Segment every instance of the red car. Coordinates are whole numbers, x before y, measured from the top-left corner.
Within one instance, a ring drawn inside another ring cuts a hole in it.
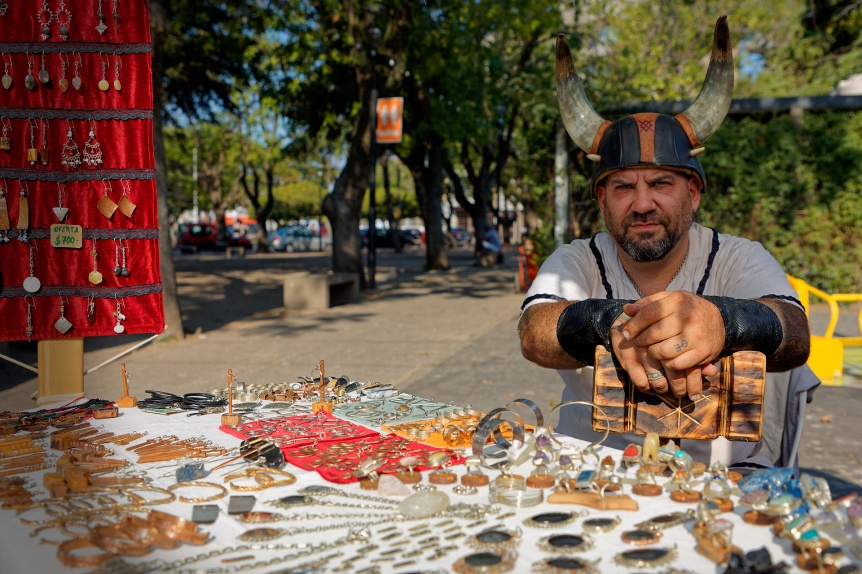
[[[210,223],[184,223],[179,225],[177,247],[183,252],[194,253],[201,250],[223,250],[229,246],[239,246],[249,249],[253,246],[247,237],[235,233],[233,229],[228,227],[226,241],[217,241],[217,225]]]

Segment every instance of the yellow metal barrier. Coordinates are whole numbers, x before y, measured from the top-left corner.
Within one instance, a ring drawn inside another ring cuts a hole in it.
[[[862,294],[829,294],[808,284],[804,280],[788,275],[791,285],[797,292],[805,310],[808,315],[811,295],[828,303],[830,311],[830,318],[823,336],[812,333],[811,340],[811,351],[808,363],[816,375],[826,384],[840,384],[843,373],[844,347],[851,346],[862,346],[862,336],[833,336],[840,312],[838,302],[855,302],[862,301]],[[860,334],[862,334],[862,310],[860,310],[859,320]]]

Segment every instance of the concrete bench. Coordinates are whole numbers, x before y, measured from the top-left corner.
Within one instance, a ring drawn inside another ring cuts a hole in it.
[[[336,305],[344,304],[358,301],[360,297],[359,275],[355,273],[326,273],[296,272],[288,275],[284,280],[284,287],[283,300],[285,308],[291,310],[318,309],[326,309]]]

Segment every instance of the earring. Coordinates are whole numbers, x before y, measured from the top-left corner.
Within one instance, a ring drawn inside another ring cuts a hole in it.
[[[108,91],[110,86],[106,78],[106,73],[109,63],[107,60],[107,56],[100,52],[99,54],[102,65],[102,79],[98,83],[98,88],[102,91]]]
[[[97,240],[93,239],[93,244],[91,252],[93,259],[93,270],[88,276],[88,281],[94,285],[100,284],[103,280],[102,274],[98,271],[98,267],[97,263],[98,257],[96,246],[96,241]]]
[[[12,87],[13,79],[9,72],[13,68],[11,60],[11,55],[7,58],[7,54],[3,51],[4,69],[4,74],[0,80],[4,89],[8,90]]]
[[[73,52],[73,58],[75,62],[75,74],[72,80],[72,85],[75,90],[80,91],[82,87],[82,80],[80,77],[79,72],[82,65],[82,59],[80,53]]]
[[[38,249],[33,242],[28,241],[29,249],[29,275],[23,282],[22,287],[29,293],[37,293],[41,288],[41,282],[35,275],[34,250],[38,250]]]
[[[36,88],[36,80],[32,73],[33,59],[28,51],[27,53],[28,65],[28,73],[25,77],[25,88],[33,92]]]
[[[59,309],[60,313],[60,318],[54,323],[54,327],[62,334],[66,334],[73,326],[70,321],[65,318],[65,311],[64,296],[61,292],[60,297],[60,305]],[[66,297],[66,303],[68,300]]]
[[[68,54],[63,53],[65,54],[61,54],[61,72],[62,78],[58,83],[60,88],[63,93],[67,92],[69,88],[69,82],[66,78],[66,73],[69,63]]]
[[[39,150],[39,156],[43,166],[48,165],[50,158],[50,153],[48,148],[47,139],[48,123],[46,119],[41,119],[42,127],[42,146]]]
[[[119,241],[120,245],[120,249],[122,261],[120,269],[120,276],[125,277],[130,277],[130,271],[127,266],[127,262],[126,258],[128,249],[128,240],[126,240],[126,246],[123,245],[123,240],[122,237]]]
[[[102,164],[102,154],[99,142],[95,139],[94,128],[92,121],[90,121],[89,139],[85,144],[85,148],[83,154],[83,162],[88,165],[95,167]]]
[[[55,18],[60,26],[60,36],[62,40],[67,40],[69,35],[69,29],[72,19],[72,15],[65,5],[65,0],[60,0],[59,6],[55,13]]]
[[[122,90],[122,85],[120,81],[120,69],[122,66],[122,62],[119,54],[115,55],[115,78],[113,84],[115,90],[119,92]]]
[[[119,257],[119,253],[118,240],[114,238],[115,252],[115,267],[113,271],[115,276],[121,276],[121,270]]]
[[[27,306],[27,324],[25,332],[27,339],[29,343],[34,332],[32,325],[32,310],[36,308],[35,298],[30,295],[26,295],[24,299]]]
[[[66,194],[63,183],[57,181],[58,189],[58,207],[54,207],[53,210],[54,213],[57,218],[58,222],[63,222],[65,218],[68,213],[68,208],[63,207],[63,199]]]
[[[24,242],[29,242],[29,236],[28,232],[29,228],[29,204],[27,195],[28,189],[27,183],[19,180],[20,194],[18,209],[18,218],[16,226],[18,230],[18,240]],[[31,263],[32,261],[32,250],[31,252]]]
[[[123,188],[123,194],[118,202],[120,211],[130,220],[137,206],[128,198],[128,194],[130,191],[130,183],[121,180],[121,184]]]
[[[49,74],[45,67],[45,53],[43,49],[41,63],[41,68],[38,74],[39,81],[46,86],[50,83],[51,79]]]
[[[36,120],[32,118],[28,118],[28,122],[30,126],[30,146],[27,151],[27,159],[33,166],[39,159],[39,153],[36,148],[35,139],[35,131],[37,128]]]
[[[125,331],[125,327],[120,322],[126,320],[126,316],[122,313],[121,308],[123,304],[120,299],[117,299],[117,305],[116,310],[113,314],[116,318],[116,324],[114,328],[115,333],[120,334]]]
[[[37,19],[41,27],[41,39],[46,40],[51,36],[50,25],[54,17],[48,6],[47,0],[43,0],[43,6],[37,13]]]
[[[61,165],[69,168],[74,169],[81,165],[81,158],[79,149],[77,143],[74,141],[71,120],[67,120],[68,127],[67,136],[67,142],[65,142],[61,156]]]
[[[104,22],[105,17],[102,9],[103,0],[99,0],[98,5],[97,11],[97,15],[99,22],[95,28],[101,36],[108,29]]]
[[[0,118],[0,123],[2,123],[2,136],[0,136],[0,150],[5,151],[11,151],[11,140],[8,136],[9,133],[11,133],[11,124],[8,119],[4,118]]]
[[[112,16],[116,24],[121,22],[121,18],[119,12],[118,5],[119,7],[119,0],[113,0],[113,11]]]
[[[7,186],[4,178],[0,187],[0,243],[8,243],[9,241],[8,232],[10,228],[10,224],[7,203],[5,195],[7,190]]]
[[[103,180],[104,194],[97,204],[97,208],[102,215],[108,219],[111,219],[114,213],[118,208],[117,204],[113,202],[108,193],[111,188],[110,180]]]
[[[88,296],[88,306],[87,317],[88,323],[93,324],[95,323],[95,305],[93,296]]]

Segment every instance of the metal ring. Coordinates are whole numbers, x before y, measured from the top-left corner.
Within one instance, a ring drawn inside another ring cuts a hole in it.
[[[608,438],[610,425],[608,416],[599,406],[594,403],[586,401],[578,401],[565,401],[555,406],[550,412],[548,418],[550,419],[554,412],[555,412],[563,407],[573,405],[582,405],[589,406],[598,411],[602,415],[605,420],[604,436],[599,440],[592,443],[585,448],[585,450],[591,450],[600,445]],[[559,442],[553,435],[553,432],[548,433],[554,441]],[[547,427],[552,431],[553,431],[553,427]]]
[[[477,427],[472,444],[472,453],[481,459],[483,465],[489,468],[498,468],[499,464],[507,459],[503,458],[497,462],[492,464],[486,463],[485,444],[489,436],[504,423],[509,424],[513,432],[513,439],[523,443],[524,439],[524,427],[513,422],[497,418],[492,418],[485,421]],[[505,447],[497,443],[500,447],[504,449],[508,448],[509,442]]]
[[[646,371],[648,382],[654,382],[658,380],[662,379],[666,377],[665,373],[662,371]]]
[[[505,409],[512,410],[510,406],[517,403],[527,406],[533,413],[535,417],[535,426],[536,428],[544,426],[544,417],[541,409],[537,404],[529,399],[523,398],[518,398],[505,405]]]
[[[517,418],[517,422],[522,431],[522,435],[519,440],[523,443],[524,424],[522,419],[518,413],[517,413],[504,407],[500,408],[494,409],[486,414],[480,422],[480,426],[484,422],[494,419],[505,420],[501,418],[504,412],[510,412]],[[512,445],[505,438],[496,426],[492,431],[496,442],[502,449],[507,449]],[[505,422],[509,422],[513,429],[514,434],[514,425],[510,420]]]

